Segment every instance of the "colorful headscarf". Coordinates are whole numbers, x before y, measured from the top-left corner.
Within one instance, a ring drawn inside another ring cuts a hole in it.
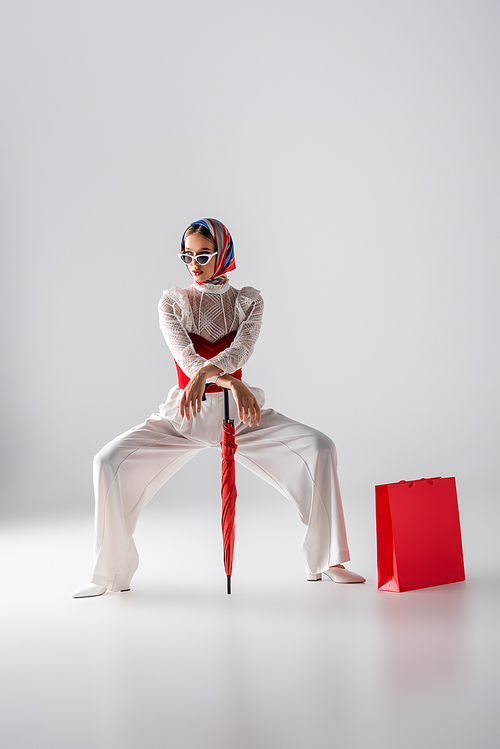
[[[208,229],[214,242],[217,255],[215,269],[213,276],[203,283],[210,283],[215,284],[227,278],[226,273],[236,268],[236,264],[234,258],[234,247],[232,238],[225,225],[215,219],[204,218],[193,222],[189,226],[200,225]],[[181,240],[182,253],[185,249],[184,242],[185,231]]]

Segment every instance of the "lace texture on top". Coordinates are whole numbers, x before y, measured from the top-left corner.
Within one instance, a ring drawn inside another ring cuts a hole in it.
[[[228,348],[208,361],[221,369],[226,373],[231,373],[242,367],[250,358],[259,334],[262,322],[263,302],[260,292],[252,287],[245,287],[240,290],[234,288],[227,282],[219,285],[201,284],[183,289],[176,287],[164,291],[158,307],[160,327],[173,356],[183,371],[191,378],[208,360],[197,354],[188,334],[193,333],[213,342],[233,331],[237,331],[234,341]],[[216,377],[208,378],[207,382],[214,382]]]

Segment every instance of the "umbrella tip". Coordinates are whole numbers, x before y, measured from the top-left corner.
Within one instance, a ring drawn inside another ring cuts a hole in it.
[[[230,594],[231,594],[231,575],[228,574],[227,577],[227,593]]]

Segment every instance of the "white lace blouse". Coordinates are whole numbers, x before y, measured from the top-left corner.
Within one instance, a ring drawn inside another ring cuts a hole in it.
[[[209,362],[222,369],[223,373],[231,373],[239,369],[249,360],[260,332],[263,310],[263,300],[258,290],[247,285],[240,290],[233,288],[228,280],[222,284],[193,284],[185,289],[175,287],[165,290],[158,306],[160,327],[171,352],[174,358],[184,372],[191,378],[202,366]],[[237,331],[235,338],[227,349],[208,360],[197,354],[188,334],[194,333],[213,343],[233,331]],[[214,382],[217,376],[207,379],[207,382]]]

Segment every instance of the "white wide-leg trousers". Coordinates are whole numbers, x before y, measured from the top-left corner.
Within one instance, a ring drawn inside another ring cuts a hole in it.
[[[166,403],[143,423],[120,435],[105,446],[94,458],[94,484],[96,503],[96,562],[92,582],[114,591],[127,589],[138,566],[139,558],[133,536],[141,510],[168,479],[202,449],[209,447],[219,447],[222,437],[223,393],[207,393],[200,415],[189,421],[181,419],[177,408],[182,390],[175,386],[170,392]],[[249,426],[239,421],[235,402],[230,394],[230,415],[235,421],[237,446],[236,461],[267,481],[291,501],[307,529],[301,546],[308,573],[320,573],[332,565],[348,561],[349,554],[337,470],[336,446],[325,434],[292,420],[271,409],[263,409],[260,425]],[[260,403],[264,404],[264,393],[259,389],[251,388]]]

